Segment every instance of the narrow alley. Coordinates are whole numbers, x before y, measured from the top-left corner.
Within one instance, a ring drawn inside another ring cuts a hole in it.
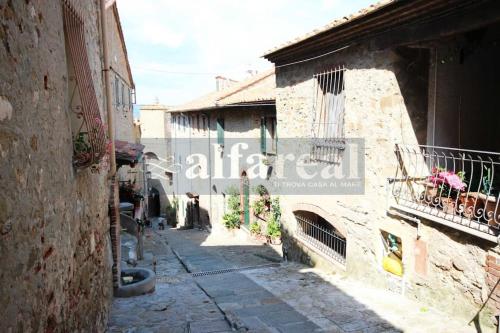
[[[473,326],[467,327],[441,312],[395,294],[391,294],[296,263],[283,262],[281,256],[271,246],[228,234],[213,236],[206,231],[169,229],[161,230],[156,228],[146,230],[145,259],[138,264],[156,270],[157,278],[156,290],[150,294],[128,298],[118,298],[113,301],[108,328],[108,332],[228,332],[232,331],[247,332],[446,332],[455,333],[476,331]]]
[[[500,0],[244,0],[0,0],[0,287],[0,333],[218,333],[239,332],[270,333],[500,333],[500,149],[498,95],[500,84]]]

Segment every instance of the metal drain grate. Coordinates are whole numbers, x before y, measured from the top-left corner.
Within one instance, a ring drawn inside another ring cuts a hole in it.
[[[276,267],[280,266],[280,263],[268,263],[270,264],[265,264],[261,265],[244,267],[238,268],[232,268],[209,271],[190,273],[194,277],[206,276],[222,274],[227,273],[236,272],[255,269],[270,267]]]

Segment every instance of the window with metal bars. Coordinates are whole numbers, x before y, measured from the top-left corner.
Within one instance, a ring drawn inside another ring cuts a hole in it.
[[[345,91],[345,86],[344,79],[346,70],[345,66],[341,65],[320,73],[314,74],[313,111],[313,119],[312,128],[313,144],[311,158],[314,160],[320,160],[329,162],[333,162],[337,156],[338,150],[343,149],[344,127]]]
[[[81,169],[97,165],[106,154],[107,140],[102,120],[95,90],[85,42],[85,33],[84,20],[68,0],[63,0],[63,13],[64,29],[66,53],[66,57],[70,82],[68,85],[69,107],[77,117],[76,121],[72,121],[74,150],[73,161],[74,168]],[[90,170],[98,170],[95,167]]]
[[[302,211],[295,214],[298,226],[297,230],[297,234],[300,240],[318,252],[330,259],[331,258],[341,263],[345,263],[346,255],[346,238],[337,231],[333,226],[320,216],[310,212]]]

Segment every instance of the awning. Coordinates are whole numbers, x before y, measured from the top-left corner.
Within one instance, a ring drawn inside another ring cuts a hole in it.
[[[119,140],[115,140],[115,147],[116,161],[119,168],[123,165],[129,165],[133,167],[140,159],[142,155],[145,146],[141,144],[138,144]]]

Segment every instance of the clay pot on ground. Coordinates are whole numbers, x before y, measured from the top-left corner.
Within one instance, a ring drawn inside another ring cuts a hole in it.
[[[281,237],[269,237],[269,243],[273,245],[280,245],[282,242]]]
[[[462,206],[464,216],[471,219],[480,215],[479,213],[484,206],[483,201],[479,197],[480,193],[476,192],[472,192],[468,193],[462,193],[460,196],[460,203]]]

